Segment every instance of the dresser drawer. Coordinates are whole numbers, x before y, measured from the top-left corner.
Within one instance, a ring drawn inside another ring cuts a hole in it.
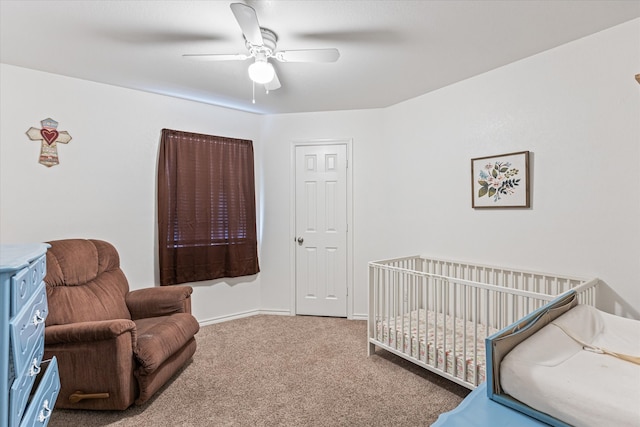
[[[19,314],[9,322],[12,358],[15,371],[15,377],[19,378],[32,361],[37,346],[43,338],[44,334],[45,321],[48,311],[45,285],[42,281],[39,288]]]
[[[11,278],[11,317],[15,316],[26,304],[33,293],[36,292],[40,284],[43,280],[46,274],[46,255],[42,255],[37,259],[30,262],[28,266],[22,269]]]
[[[58,395],[60,390],[60,384],[58,370],[57,359],[53,357],[46,368],[41,380],[20,424],[19,427],[43,427],[47,426]]]
[[[10,418],[16,420],[20,420],[24,414],[36,377],[42,372],[42,360],[44,352],[44,337],[41,337],[39,341],[36,345],[35,352],[31,359],[27,369],[22,372],[22,374],[15,379],[9,393],[9,408]]]

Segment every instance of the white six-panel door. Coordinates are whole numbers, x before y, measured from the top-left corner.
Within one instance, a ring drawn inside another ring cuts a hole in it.
[[[330,144],[326,145],[304,145],[295,147],[295,244],[296,313],[301,314],[343,317],[347,316],[347,150],[346,144]]]

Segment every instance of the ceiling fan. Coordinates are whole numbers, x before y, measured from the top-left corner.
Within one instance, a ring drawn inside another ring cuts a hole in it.
[[[276,51],[278,37],[271,29],[260,27],[255,9],[242,3],[232,3],[230,7],[243,33],[248,53],[230,54],[184,54],[183,57],[197,60],[216,61],[245,60],[251,58],[255,58],[254,62],[249,66],[248,71],[250,77],[253,82],[264,85],[267,91],[278,89],[281,85],[275,70],[268,59],[273,58],[280,62],[336,62],[340,55],[338,50],[334,48]]]

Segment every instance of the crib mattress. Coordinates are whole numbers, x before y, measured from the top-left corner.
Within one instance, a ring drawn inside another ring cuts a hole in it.
[[[585,343],[625,354],[640,355],[640,322],[608,314],[586,305],[578,305],[515,347],[502,361],[500,367],[500,380],[503,390],[512,397],[533,408],[574,426],[640,426],[640,366],[611,356],[587,351],[564,331],[568,332]]]
[[[476,385],[482,383],[485,379],[485,369],[486,359],[484,338],[497,331],[483,325],[424,309],[411,311],[403,316],[394,317],[386,321],[377,321],[377,334],[378,340],[387,345],[421,361],[469,383]]]

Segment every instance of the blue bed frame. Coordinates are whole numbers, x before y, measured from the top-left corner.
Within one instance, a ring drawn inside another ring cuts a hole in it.
[[[567,424],[555,418],[534,409],[518,401],[507,394],[494,392],[494,381],[498,381],[493,366],[496,355],[494,343],[506,336],[515,336],[522,333],[535,326],[540,327],[540,321],[552,311],[571,304],[571,308],[577,303],[575,291],[570,291],[558,297],[544,306],[534,311],[517,322],[494,334],[486,339],[487,363],[487,380],[468,395],[458,407],[451,411],[440,415],[433,427],[538,427],[542,426],[571,427]]]
[[[462,401],[460,405],[451,411],[441,414],[432,427],[548,427],[548,424],[544,423],[490,399],[487,394],[487,384],[485,381],[473,391]]]

